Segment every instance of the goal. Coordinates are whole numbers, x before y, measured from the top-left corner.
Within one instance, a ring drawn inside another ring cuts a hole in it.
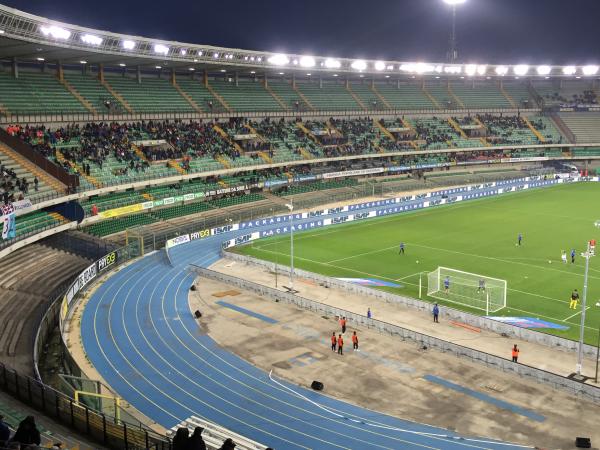
[[[436,299],[455,303],[484,311],[488,314],[499,311],[506,306],[507,282],[503,280],[486,276],[443,267],[438,267],[436,270],[428,274],[428,286],[427,295]],[[445,284],[446,277],[449,281],[449,288],[446,293]],[[484,289],[479,288],[481,282]]]

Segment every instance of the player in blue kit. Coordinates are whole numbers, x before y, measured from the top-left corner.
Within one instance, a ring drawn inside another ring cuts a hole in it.
[[[449,276],[445,276],[447,277],[444,280],[444,289],[446,294],[450,293],[449,292],[450,286],[450,280]]]

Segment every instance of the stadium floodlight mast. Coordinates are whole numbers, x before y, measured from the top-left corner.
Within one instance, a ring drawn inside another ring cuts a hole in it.
[[[294,208],[293,203],[293,199],[291,199],[289,204],[284,205],[289,209],[291,214],[290,221],[290,283],[289,292],[294,293],[293,279],[294,267],[294,247],[293,242],[294,220],[294,216],[293,212]]]
[[[578,376],[581,376],[582,371],[584,338],[585,324],[586,302],[587,291],[588,283],[589,261],[592,256],[594,256],[594,252],[592,252],[590,247],[590,243],[588,242],[586,251],[580,255],[586,259],[584,277],[584,283],[582,297],[581,324],[580,322],[580,336],[578,350],[578,358],[576,368],[576,372]]]
[[[456,10],[457,6],[462,4],[466,2],[466,0],[442,0],[447,4],[451,6],[452,10],[452,22],[451,27],[450,46],[449,51],[447,56],[449,63],[455,63],[458,59],[458,53],[456,35]]]

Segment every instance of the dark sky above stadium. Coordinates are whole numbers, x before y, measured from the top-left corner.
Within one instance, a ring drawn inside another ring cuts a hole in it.
[[[299,53],[326,56],[405,60],[441,61],[445,58],[450,27],[450,8],[440,0],[173,0],[167,2],[147,0],[0,0],[4,4],[35,14],[70,23],[118,32],[179,41],[256,50]],[[461,58],[464,62],[573,64],[600,61],[600,0],[469,0],[458,9],[458,35]]]

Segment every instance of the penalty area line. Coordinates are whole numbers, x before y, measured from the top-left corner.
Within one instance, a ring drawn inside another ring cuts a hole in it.
[[[575,317],[577,315],[582,313],[582,310],[580,310],[564,319],[561,321],[565,322],[571,318]],[[587,306],[585,310],[587,310],[586,311],[590,309],[590,306]]]

